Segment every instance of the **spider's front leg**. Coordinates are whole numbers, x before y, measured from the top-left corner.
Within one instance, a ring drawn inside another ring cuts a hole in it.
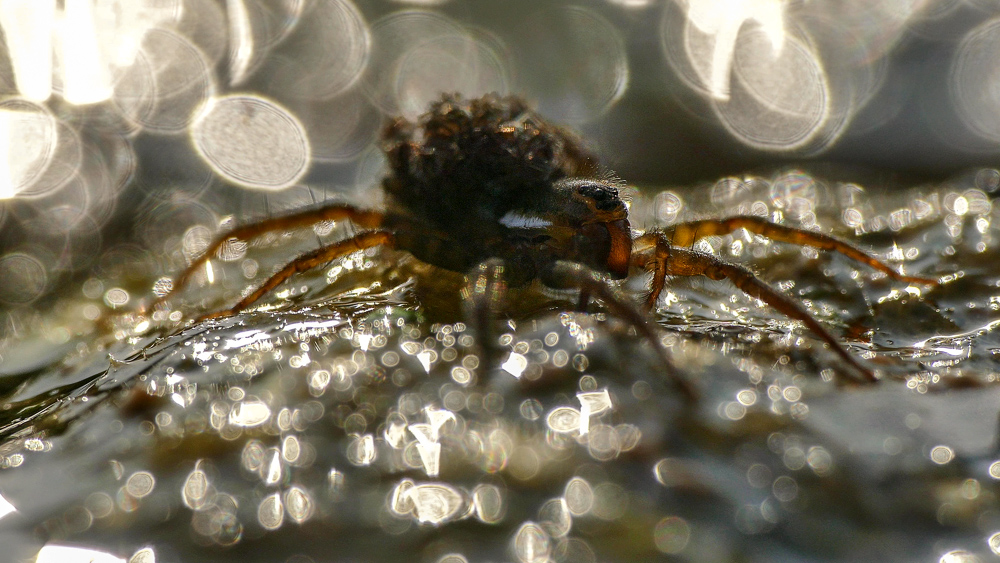
[[[885,274],[889,277],[898,281],[928,285],[938,285],[939,280],[902,274],[870,254],[844,241],[823,233],[782,225],[757,216],[735,216],[724,219],[707,219],[675,224],[668,229],[666,235],[673,247],[687,247],[692,245],[695,241],[708,236],[723,236],[742,228],[775,241],[810,247],[823,250],[836,252]]]
[[[697,400],[699,394],[695,388],[674,369],[673,364],[661,342],[656,324],[629,299],[608,283],[605,276],[580,263],[567,261],[557,261],[541,273],[540,279],[546,286],[556,289],[577,289],[581,295],[581,307],[591,296],[601,300],[609,311],[635,328],[638,333],[650,341],[678,389],[691,401]]]
[[[635,240],[635,246],[641,250],[633,254],[635,265],[649,269],[653,274],[650,293],[646,301],[647,308],[652,308],[663,288],[667,276],[704,276],[714,280],[728,279],[746,294],[762,301],[792,319],[802,322],[818,337],[825,342],[867,381],[878,381],[873,372],[858,361],[842,344],[802,307],[758,278],[749,270],[739,265],[726,262],[712,255],[684,248],[672,246],[667,236],[659,232],[643,234]]]
[[[494,258],[485,261],[474,267],[466,277],[466,283],[460,293],[465,305],[465,314],[473,330],[482,366],[492,367],[497,359],[496,340],[493,328],[493,321],[504,307],[507,293],[506,264],[502,259]]]
[[[290,214],[267,219],[235,228],[217,237],[198,258],[192,261],[176,279],[168,292],[153,301],[149,308],[154,308],[164,302],[177,293],[186,285],[192,275],[210,259],[223,245],[232,240],[241,240],[248,241],[268,233],[278,231],[285,231],[312,225],[324,221],[335,221],[347,219],[359,227],[372,230],[381,226],[384,216],[379,212],[360,209],[347,205],[338,204],[308,209]]]

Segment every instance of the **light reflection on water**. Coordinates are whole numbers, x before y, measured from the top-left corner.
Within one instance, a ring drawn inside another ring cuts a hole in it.
[[[657,310],[675,366],[701,388],[701,404],[685,409],[649,348],[604,314],[539,313],[506,328],[501,340],[510,352],[495,366],[481,366],[473,333],[464,323],[428,322],[403,275],[387,275],[382,254],[350,259],[362,266],[348,276],[311,272],[297,280],[295,294],[270,298],[276,307],[154,338],[171,321],[125,317],[110,335],[98,331],[48,356],[4,390],[0,404],[0,498],[16,509],[0,519],[0,539],[25,560],[80,545],[119,561],[212,561],[236,551],[247,561],[326,560],[332,547],[342,559],[461,561],[499,560],[538,561],[640,560],[665,555],[728,562],[750,553],[795,550],[806,560],[963,560],[995,553],[998,535],[996,420],[997,280],[994,268],[996,209],[979,188],[958,185],[873,197],[858,186],[830,184],[791,171],[772,180],[741,178],[738,189],[638,193],[631,206],[638,227],[691,218],[721,201],[736,213],[754,209],[791,224],[811,223],[857,241],[910,273],[947,278],[940,288],[904,288],[838,256],[808,254],[740,231],[706,244],[725,258],[750,261],[761,276],[798,298],[886,380],[876,387],[841,387],[838,360],[803,330],[721,282],[676,279]],[[249,253],[282,253],[280,246]],[[841,535],[831,548],[830,529]]]

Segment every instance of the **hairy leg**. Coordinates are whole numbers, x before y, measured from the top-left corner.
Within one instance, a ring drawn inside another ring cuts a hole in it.
[[[577,289],[584,295],[596,297],[601,300],[610,312],[635,328],[639,334],[647,338],[666,367],[668,373],[680,391],[691,401],[697,400],[699,394],[692,385],[677,373],[661,342],[656,325],[626,297],[610,285],[604,276],[577,262],[557,261],[552,267],[542,273],[541,280],[547,286],[558,289]]]
[[[367,229],[377,228],[382,224],[383,215],[378,212],[359,209],[351,206],[338,204],[308,209],[287,215],[278,216],[235,228],[217,237],[204,253],[192,262],[175,280],[169,292],[156,299],[150,306],[155,307],[181,290],[196,270],[202,266],[225,244],[231,240],[251,240],[264,234],[276,231],[284,231],[311,225],[323,221],[334,221],[348,219],[359,227]]]
[[[506,263],[497,257],[483,262],[474,267],[466,277],[466,284],[460,292],[465,305],[465,314],[474,332],[477,347],[484,367],[492,367],[496,362],[497,353],[493,322],[499,312],[503,310],[507,296]]]
[[[654,304],[664,286],[666,276],[704,276],[714,280],[728,279],[745,293],[764,302],[789,318],[800,321],[839,355],[868,381],[878,380],[871,370],[864,366],[829,332],[801,306],[765,283],[744,267],[724,261],[712,255],[683,248],[673,247],[663,233],[648,233],[638,238],[637,242],[655,247],[652,253],[646,252],[634,255],[636,266],[650,268],[654,274],[647,306]]]
[[[697,240],[707,236],[728,234],[741,228],[777,241],[837,252],[881,272],[898,281],[930,285],[938,285],[938,281],[934,279],[904,275],[868,253],[846,242],[822,233],[777,224],[760,217],[750,216],[736,216],[725,219],[711,219],[681,223],[674,225],[667,230],[666,235],[674,247],[690,246]]]
[[[387,231],[375,231],[365,232],[306,253],[293,260],[272,276],[262,285],[231,308],[199,317],[198,321],[214,318],[231,316],[239,313],[252,305],[267,293],[295,274],[309,270],[338,258],[357,251],[377,246],[394,246],[394,236]]]

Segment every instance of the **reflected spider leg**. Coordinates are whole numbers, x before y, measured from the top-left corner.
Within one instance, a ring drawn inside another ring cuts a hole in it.
[[[306,271],[330,262],[335,259],[357,251],[377,246],[395,247],[395,240],[393,234],[388,231],[380,230],[374,230],[361,233],[353,237],[336,242],[301,255],[289,263],[271,277],[257,289],[245,297],[238,303],[229,309],[204,315],[198,318],[196,322],[235,315],[249,307],[267,293],[295,274]]]
[[[555,262],[541,273],[540,279],[546,286],[556,289],[577,289],[584,295],[596,297],[602,301],[609,311],[635,328],[638,333],[650,341],[678,389],[691,401],[697,400],[699,394],[692,384],[678,374],[661,341],[656,327],[650,317],[637,308],[634,303],[609,284],[605,276],[580,263],[560,260]]]
[[[384,216],[379,212],[365,210],[342,204],[335,204],[306,210],[286,215],[273,217],[232,229],[216,238],[211,245],[179,275],[168,292],[153,301],[149,308],[154,308],[164,302],[183,288],[195,271],[203,265],[225,244],[231,240],[251,240],[265,234],[276,231],[285,231],[312,225],[324,221],[334,221],[348,219],[360,228],[373,229],[381,226]]]
[[[764,236],[772,240],[836,252],[881,272],[898,281],[928,285],[937,285],[939,280],[901,274],[885,263],[864,251],[846,242],[822,233],[778,224],[761,217],[751,216],[736,216],[724,219],[712,219],[693,221],[676,224],[667,229],[666,235],[674,247],[690,246],[698,239],[713,235],[722,236],[741,228],[753,233]]]
[[[643,234],[635,240],[640,245],[654,247],[652,252],[638,252],[633,260],[637,266],[651,269],[653,273],[650,293],[646,302],[646,307],[652,307],[664,287],[666,276],[704,276],[714,280],[728,279],[746,294],[762,301],[788,317],[803,323],[868,381],[878,381],[873,372],[864,366],[830,333],[802,307],[758,278],[749,270],[739,265],[726,262],[712,255],[680,247],[673,247],[665,234],[657,232]]]
[[[466,276],[466,286],[460,291],[465,305],[465,315],[471,324],[483,366],[494,366],[496,343],[492,326],[497,313],[504,308],[507,291],[507,284],[505,278],[505,262],[497,257],[480,263]]]

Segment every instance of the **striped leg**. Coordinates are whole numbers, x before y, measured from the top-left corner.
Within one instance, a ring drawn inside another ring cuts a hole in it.
[[[557,261],[552,267],[542,273],[541,280],[547,286],[559,289],[578,289],[582,294],[600,299],[611,313],[623,320],[636,329],[638,333],[650,341],[677,387],[689,401],[696,401],[699,395],[696,389],[676,371],[660,339],[655,323],[630,300],[621,294],[606,281],[605,277],[586,266],[575,262]]]
[[[504,307],[507,295],[506,266],[503,260],[496,258],[485,261],[474,267],[466,277],[466,284],[461,293],[465,306],[465,315],[473,329],[482,367],[489,369],[495,365],[497,358],[497,343],[493,324],[498,314]]]
[[[204,253],[192,262],[175,280],[169,292],[161,296],[151,304],[149,308],[154,308],[182,290],[194,272],[204,265],[223,245],[232,240],[251,240],[265,234],[276,231],[285,231],[311,225],[323,221],[334,221],[347,219],[361,228],[371,229],[380,227],[384,216],[378,212],[358,209],[351,206],[338,204],[304,210],[292,214],[274,217],[233,229],[217,237]]]
[[[649,268],[653,273],[651,291],[646,303],[648,308],[654,304],[665,284],[666,276],[704,276],[714,280],[728,279],[745,293],[764,302],[789,318],[802,322],[818,337],[824,341],[865,379],[869,381],[877,381],[873,372],[862,364],[829,332],[813,317],[797,303],[775,290],[742,266],[726,262],[714,256],[684,248],[672,247],[665,234],[659,233],[648,233],[635,240],[638,244],[654,247],[653,252],[636,253],[635,260],[637,266]]]
[[[673,247],[691,246],[696,240],[707,236],[728,234],[741,228],[777,241],[837,252],[877,270],[898,281],[929,285],[937,285],[939,280],[901,274],[891,267],[868,253],[846,242],[822,233],[781,225],[756,216],[738,216],[725,219],[710,219],[676,224],[669,228],[666,235]]]
[[[354,252],[377,246],[384,246],[393,247],[395,242],[392,233],[377,230],[365,232],[306,253],[296,258],[272,276],[260,287],[245,297],[238,303],[229,309],[201,316],[196,321],[231,316],[237,314],[252,305],[267,293],[297,273],[306,271],[330,262],[335,259]]]

